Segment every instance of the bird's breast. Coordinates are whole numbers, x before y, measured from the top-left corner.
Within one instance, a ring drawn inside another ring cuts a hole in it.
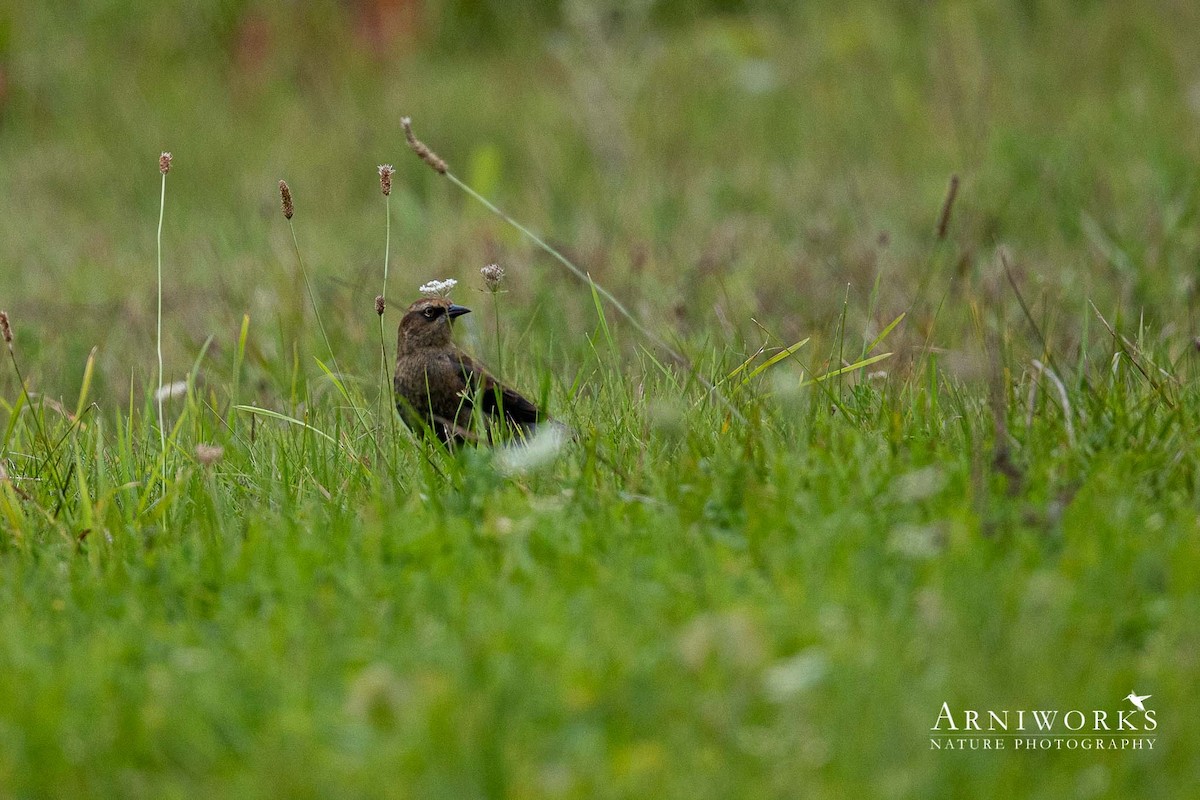
[[[395,391],[417,408],[428,407],[439,413],[444,413],[444,409],[456,407],[461,401],[460,393],[464,387],[460,372],[455,369],[451,360],[434,353],[421,353],[403,356],[398,359],[394,382]]]

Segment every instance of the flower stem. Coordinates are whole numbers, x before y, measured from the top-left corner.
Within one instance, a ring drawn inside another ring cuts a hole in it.
[[[501,345],[499,309],[497,292],[493,290],[491,293],[493,304],[493,311],[495,330],[496,352],[497,350],[496,370],[498,375],[503,375],[503,350]]]
[[[390,403],[388,399],[392,393],[388,376],[388,357],[386,345],[383,315],[379,313],[379,329],[381,353],[381,374],[380,413],[385,414],[389,419],[389,426],[394,435],[395,414],[390,411]],[[385,252],[383,270],[383,283],[380,297],[383,298],[382,308],[386,308],[386,296],[390,258],[390,194],[385,194]]]
[[[303,258],[301,254],[293,222],[289,217],[287,220],[292,239],[297,260],[306,289],[322,338],[329,353],[332,371],[340,382],[342,373],[335,353],[323,323]],[[364,416],[363,411],[347,393],[346,399],[359,422],[365,431],[370,431],[370,426]],[[376,442],[376,449],[383,457],[386,463],[386,456]]]
[[[158,383],[156,398],[161,455],[161,497],[164,502],[163,517],[165,521],[165,496],[167,467],[166,462],[167,458],[166,437],[163,406],[164,364],[162,345],[162,324],[163,286],[162,263],[162,234],[165,205],[166,172],[163,172],[161,181],[160,208],[157,233],[157,337]]]
[[[639,321],[618,299],[560,252],[526,227],[522,225],[453,174],[443,166],[439,171],[455,185],[500,218],[532,241],[537,246],[556,260],[582,281],[586,283],[613,306],[633,327],[647,339],[667,353],[672,359],[693,373],[699,382],[724,405],[731,415],[740,422],[745,422],[746,418],[720,391],[716,386],[696,369],[691,360],[673,348]]]
[[[292,238],[297,259],[309,299],[323,340],[330,355],[331,365],[335,374],[340,374],[340,369],[338,365],[336,356],[326,332],[315,297],[300,250],[292,221],[289,218],[288,223]]]

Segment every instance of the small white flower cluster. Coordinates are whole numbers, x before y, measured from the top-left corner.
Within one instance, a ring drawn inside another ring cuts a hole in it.
[[[159,386],[155,393],[155,401],[169,400],[176,397],[182,397],[186,395],[188,386],[187,381],[178,381]]]
[[[496,292],[506,276],[503,268],[497,264],[493,263],[485,266],[481,268],[480,272],[485,282],[487,289],[492,292]]]
[[[527,474],[553,463],[571,438],[570,430],[562,424],[551,421],[540,425],[529,438],[519,442],[507,445],[500,450],[495,461],[496,466],[502,474],[511,475]]]
[[[439,280],[435,279],[426,283],[419,287],[419,290],[422,294],[433,297],[447,297],[452,289],[458,284],[457,280],[453,279],[449,279]]]

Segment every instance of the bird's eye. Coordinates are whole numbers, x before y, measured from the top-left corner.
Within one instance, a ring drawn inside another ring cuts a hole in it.
[[[432,320],[436,315],[436,308],[430,307],[424,310],[423,314],[426,319]]]

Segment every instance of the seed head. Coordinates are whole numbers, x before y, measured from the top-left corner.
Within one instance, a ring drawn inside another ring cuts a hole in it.
[[[4,311],[0,311],[0,332],[10,351],[13,349],[13,337],[8,314]]]
[[[949,224],[957,193],[958,193],[960,180],[958,174],[952,174],[950,179],[947,191],[939,217],[936,232],[939,241],[946,238]]]
[[[279,188],[281,197],[283,214],[287,220],[292,219],[294,212],[294,206],[290,189],[285,180],[279,180]]]
[[[383,295],[380,295],[375,297],[375,310],[378,316],[382,316],[386,308],[385,299]]]
[[[391,164],[378,165],[378,171],[380,178],[381,191],[385,197],[390,195],[392,186],[392,178],[395,170]]]
[[[162,152],[160,156],[159,163],[160,172],[164,175],[168,174],[172,161],[172,154],[169,152]]]
[[[500,265],[493,263],[482,267],[480,271],[489,292],[496,292],[503,281],[505,277],[505,271]]]
[[[448,168],[446,162],[414,136],[412,129],[410,117],[402,117],[401,123],[404,130],[407,142],[411,149],[428,165],[440,174],[445,174]]]
[[[223,456],[224,450],[221,446],[200,443],[196,445],[195,451],[196,457],[202,466],[208,467],[220,460]]]

